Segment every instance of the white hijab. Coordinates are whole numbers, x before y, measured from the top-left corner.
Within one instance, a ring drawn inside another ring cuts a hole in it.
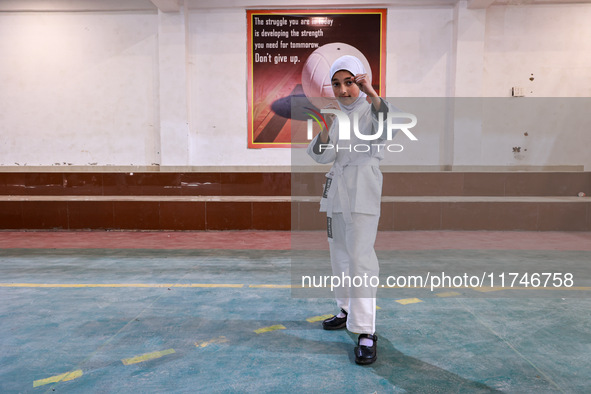
[[[362,74],[367,73],[361,61],[357,57],[349,55],[345,55],[336,59],[333,63],[330,70],[331,80],[335,73],[342,70],[348,71],[354,76],[358,74]],[[364,103],[367,105],[366,94],[360,90],[358,98],[350,105],[345,105],[338,101],[340,107],[343,112],[349,114],[361,108]]]

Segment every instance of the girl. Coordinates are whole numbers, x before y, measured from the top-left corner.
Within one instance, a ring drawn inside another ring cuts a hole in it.
[[[339,141],[338,116],[328,130],[324,130],[313,139],[306,150],[316,162],[323,164],[334,163],[328,174],[320,210],[326,211],[332,271],[333,275],[343,279],[344,285],[335,290],[337,305],[341,310],[339,314],[323,322],[323,329],[332,330],[346,327],[350,331],[359,334],[358,345],[354,350],[356,364],[372,364],[377,358],[377,336],[375,332],[376,300],[376,287],[369,284],[369,278],[378,276],[379,270],[378,261],[374,249],[379,217],[382,186],[382,175],[378,164],[383,157],[383,139],[369,140],[359,139],[351,129],[351,140]],[[333,63],[330,72],[333,91],[341,111],[348,115],[352,126],[357,113],[359,133],[366,135],[375,134],[378,129],[379,112],[383,113],[382,121],[393,107],[379,97],[373,88],[361,61],[353,56],[347,55],[339,58]],[[366,278],[361,287],[353,285],[355,277]],[[358,144],[371,147],[360,149],[353,149]],[[348,283],[344,278],[352,278]]]

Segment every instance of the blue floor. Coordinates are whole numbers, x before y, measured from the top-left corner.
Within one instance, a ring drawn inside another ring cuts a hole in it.
[[[334,332],[324,331],[315,317],[337,312],[332,298],[294,298],[290,289],[290,260],[287,251],[210,251],[1,249],[0,254],[0,293],[0,393],[55,392],[90,393],[232,392],[469,393],[505,392],[510,393],[591,393],[591,299],[565,292],[534,298],[522,293],[508,297],[426,297],[417,302],[403,305],[393,296],[378,299],[378,361],[370,366],[356,366],[352,352],[357,337],[345,330]],[[579,267],[589,261],[590,251],[569,255]],[[416,256],[442,258],[442,251],[422,251]],[[224,287],[178,287],[189,284],[207,284]],[[64,284],[81,287],[43,287],[39,285]],[[91,287],[98,284],[118,284],[123,287]],[[499,254],[510,260],[511,250]],[[466,258],[464,251],[457,251],[457,258]],[[515,252],[514,258],[523,259],[523,252]],[[453,258],[454,250],[445,255]]]

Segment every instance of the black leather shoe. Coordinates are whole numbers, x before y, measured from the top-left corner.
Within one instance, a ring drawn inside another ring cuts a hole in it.
[[[334,316],[328,319],[324,320],[322,324],[324,329],[327,330],[334,330],[341,329],[346,327],[347,316],[347,312],[342,309],[341,310],[345,315],[345,317],[341,318]]]
[[[354,350],[355,356],[355,363],[362,365],[366,365],[371,364],[375,362],[377,358],[377,335],[365,334],[359,334],[358,345]],[[360,339],[365,337],[373,340],[373,346],[367,346],[359,345]]]

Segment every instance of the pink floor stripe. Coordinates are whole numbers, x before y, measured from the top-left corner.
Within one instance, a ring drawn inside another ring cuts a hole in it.
[[[324,250],[328,248],[325,232],[302,232],[298,233],[267,231],[180,232],[155,231],[151,232],[102,231],[72,232],[31,231],[27,232],[13,231],[0,231],[0,249],[23,248],[76,249],[96,248],[105,249],[172,249],[273,250]],[[379,232],[376,244],[376,250],[436,250],[449,249],[472,250],[482,249],[531,250],[572,250],[591,251],[591,232],[512,232],[490,231],[407,231],[403,232]]]

